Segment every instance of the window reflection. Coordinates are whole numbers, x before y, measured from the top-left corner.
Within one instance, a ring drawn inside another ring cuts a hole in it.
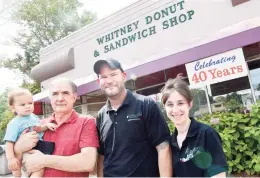
[[[193,106],[190,111],[190,116],[196,117],[200,117],[204,115],[209,113],[209,110],[205,88],[191,88],[191,90],[193,94]]]
[[[214,100],[210,100],[212,112],[235,112],[244,113],[245,110],[250,110],[254,102],[252,92],[250,86],[249,79],[246,75],[246,77],[243,77],[214,84],[210,85],[209,89],[209,93],[210,93],[213,99]]]
[[[256,98],[256,100],[260,100],[260,68],[258,68],[256,69],[250,70],[250,72],[252,83],[254,90]]]

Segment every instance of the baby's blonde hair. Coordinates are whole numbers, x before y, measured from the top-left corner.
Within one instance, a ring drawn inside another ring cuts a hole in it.
[[[8,102],[9,106],[12,106],[15,102],[15,97],[25,95],[32,95],[32,94],[28,89],[22,88],[15,88],[11,90],[8,92]]]

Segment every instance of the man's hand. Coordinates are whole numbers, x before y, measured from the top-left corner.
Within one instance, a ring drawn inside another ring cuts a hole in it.
[[[45,156],[43,153],[37,150],[32,150],[28,152],[27,153],[29,154],[25,154],[24,157],[23,161],[23,165],[27,171],[28,172],[30,173],[38,171],[44,168]]]
[[[26,133],[25,132],[27,131],[24,131],[18,139],[16,143],[15,142],[14,150],[16,154],[21,154],[30,150],[35,147],[39,139],[38,134],[38,133],[34,131]]]
[[[8,169],[12,171],[16,171],[20,169],[21,167],[19,159],[18,159],[14,157],[15,158],[13,158],[9,160],[8,161]]]
[[[58,126],[56,124],[52,123],[47,123],[46,125],[48,129],[52,130],[50,131],[55,131]]]

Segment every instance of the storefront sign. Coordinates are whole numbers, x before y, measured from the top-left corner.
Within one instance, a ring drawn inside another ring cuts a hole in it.
[[[203,86],[211,84],[229,80],[245,76],[247,76],[248,72],[247,66],[243,53],[242,48],[239,48],[234,50],[203,59],[201,60],[186,64],[186,68],[189,80],[191,86],[196,87]]]
[[[102,45],[103,49],[102,51],[94,50],[94,57],[98,57],[102,53],[106,53],[128,45],[129,44],[148,37],[157,33],[158,31],[165,30],[186,22],[192,19],[194,14],[195,14],[194,10],[185,11],[185,2],[186,1],[182,0],[167,7],[159,10],[156,12],[147,16],[143,19],[139,19],[122,27],[97,38],[96,41],[99,46]],[[159,26],[154,24],[154,23],[158,21],[162,21]],[[145,25],[144,27],[143,29],[143,25]]]

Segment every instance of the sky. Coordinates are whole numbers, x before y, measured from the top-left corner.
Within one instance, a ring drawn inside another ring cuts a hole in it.
[[[20,26],[11,22],[10,17],[11,12],[15,7],[15,0],[0,0],[0,59],[3,58],[13,57],[17,53],[22,53],[22,50],[18,47],[12,42],[12,38],[16,35],[19,30]],[[84,5],[84,9],[91,11],[97,14],[98,21],[99,20],[106,17],[124,8],[139,0],[80,0]],[[0,93],[3,92],[6,87],[15,87],[20,85],[22,81],[18,74],[11,71],[7,69],[0,68]]]

